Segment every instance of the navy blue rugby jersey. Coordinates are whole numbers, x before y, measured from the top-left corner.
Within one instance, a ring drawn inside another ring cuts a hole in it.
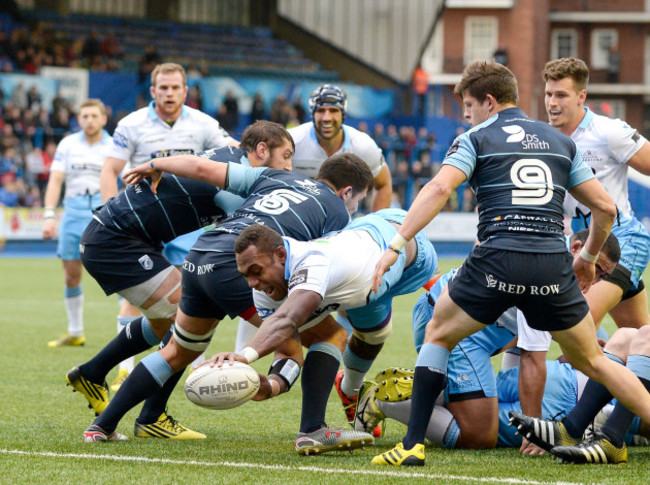
[[[208,183],[177,176],[167,173],[163,173],[155,194],[151,191],[151,179],[144,179],[136,185],[129,186],[94,212],[95,217],[105,225],[149,242],[154,245],[166,243],[179,236],[194,231],[225,217],[243,202],[243,198],[226,193]],[[235,163],[250,166],[244,150],[231,147],[206,150],[198,155],[214,161]]]
[[[215,238],[225,233],[237,235],[250,225],[259,223],[270,227],[282,235],[303,241],[314,239],[328,232],[340,230],[350,222],[350,216],[341,198],[324,182],[314,180],[301,174],[267,168],[253,168],[230,164],[228,172],[228,190],[247,197],[243,205],[218,226],[201,235],[192,250],[200,251],[213,251]]]
[[[543,253],[566,252],[566,247],[563,232],[563,203],[566,191],[594,177],[593,173],[583,160],[574,142],[549,124],[528,118],[520,108],[507,108],[456,138],[442,163],[454,166],[464,172],[477,197],[479,217],[478,238],[482,245],[494,248]]]

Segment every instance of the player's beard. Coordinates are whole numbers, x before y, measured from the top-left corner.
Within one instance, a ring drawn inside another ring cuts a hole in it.
[[[319,136],[324,139],[328,140],[333,139],[340,133],[342,129],[342,125],[338,125],[338,128],[332,134],[328,136],[324,134],[319,125],[314,125],[316,131]]]

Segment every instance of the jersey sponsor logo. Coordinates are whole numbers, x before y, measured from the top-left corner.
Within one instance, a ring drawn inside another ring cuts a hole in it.
[[[113,142],[114,144],[123,148],[127,148],[128,144],[128,141],[125,135],[121,133],[116,130],[113,136]]]
[[[539,139],[538,135],[526,133],[522,127],[517,125],[508,126],[502,127],[502,130],[510,135],[506,140],[507,143],[516,143],[521,142],[523,149],[546,150],[550,149],[550,144],[548,142]]]
[[[524,139],[525,135],[525,131],[521,126],[515,125],[508,126],[502,127],[502,130],[510,135],[506,140],[507,143],[515,143],[520,142]]]
[[[138,259],[138,261],[145,270],[149,271],[149,270],[153,269],[154,264],[152,260],[148,255],[144,255]]]
[[[288,285],[288,290],[291,291],[294,287],[306,282],[308,277],[308,268],[302,268],[295,272],[290,278]]]
[[[600,161],[601,159],[598,152],[594,150],[590,149],[586,148],[588,149],[583,149],[579,150],[581,151],[583,161],[589,164],[595,163]],[[595,170],[592,166],[592,171],[595,175]]]
[[[500,281],[490,274],[485,274],[487,288],[491,288],[504,293],[521,295],[522,294],[526,294],[538,296],[546,296],[552,294],[559,294],[560,291],[559,284],[544,285],[540,286],[534,285],[525,286],[527,285],[516,284]]]
[[[317,184],[314,181],[307,179],[303,180],[297,180],[296,183],[304,190],[314,195],[319,195],[321,192]]]
[[[203,158],[211,159],[215,154],[217,150],[216,148],[212,148],[199,153],[197,155]]]
[[[262,212],[273,215],[278,215],[283,213],[290,208],[291,203],[299,204],[308,199],[308,197],[288,189],[277,189],[270,193],[255,201],[254,208]]]
[[[102,169],[102,166],[100,165],[89,163],[82,162],[80,163],[76,163],[76,162],[71,164],[70,168],[74,171],[88,171],[100,173]]]
[[[448,150],[445,156],[449,156],[457,152],[459,148],[460,144],[460,140],[456,140],[451,146]]]
[[[266,308],[261,308],[257,307],[257,312],[262,319],[264,319],[268,317],[273,314],[275,310],[274,309]]]
[[[331,313],[338,310],[339,309],[341,305],[338,303],[330,303],[324,307],[316,309],[310,318],[311,321],[324,313]]]
[[[542,205],[548,203],[553,197],[554,189],[551,171],[547,164],[540,160],[536,159],[520,159],[511,166],[510,175],[512,182],[517,188],[512,190],[512,205]]]
[[[180,155],[190,154],[194,154],[194,149],[166,149],[164,150],[160,150],[156,151],[151,154],[151,158],[160,158],[173,156]]]

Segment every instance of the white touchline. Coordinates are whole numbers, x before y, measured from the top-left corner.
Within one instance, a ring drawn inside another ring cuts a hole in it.
[[[155,463],[179,465],[192,465],[210,467],[234,467],[289,471],[293,470],[319,473],[369,475],[374,476],[388,476],[408,478],[421,478],[455,480],[463,482],[496,483],[530,485],[582,485],[581,483],[569,482],[545,482],[512,478],[503,478],[477,477],[453,475],[391,471],[385,469],[365,470],[338,468],[324,468],[312,466],[300,466],[270,465],[255,463],[229,462],[209,462],[177,460],[131,456],[67,453],[41,452],[17,450],[0,449],[0,454],[10,454],[30,456],[65,458],[80,458]]]

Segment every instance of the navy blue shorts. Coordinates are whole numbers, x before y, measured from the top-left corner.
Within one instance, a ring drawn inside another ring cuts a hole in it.
[[[238,272],[234,249],[234,243],[238,235],[234,234],[224,234],[215,239],[210,251],[203,251],[191,250],[183,263],[182,276],[182,296],[178,307],[188,316],[199,318],[215,318],[221,320],[227,315],[233,318],[239,315],[247,319],[255,311],[251,289],[248,285],[245,278]]]
[[[93,218],[80,238],[80,255],[82,263],[89,273],[98,283],[105,293],[109,295],[137,285],[150,279],[172,265],[162,254],[162,246],[156,247],[138,238],[125,234],[118,230],[104,225]]]
[[[530,326],[535,329],[549,331],[565,330],[576,325],[587,315],[589,308],[579,288],[576,276],[572,269],[573,258],[568,251],[564,253],[540,254],[493,249],[479,246],[472,251],[465,262],[448,284],[449,294],[452,300],[474,319],[485,324],[493,323],[508,308],[515,306],[522,310]]]

